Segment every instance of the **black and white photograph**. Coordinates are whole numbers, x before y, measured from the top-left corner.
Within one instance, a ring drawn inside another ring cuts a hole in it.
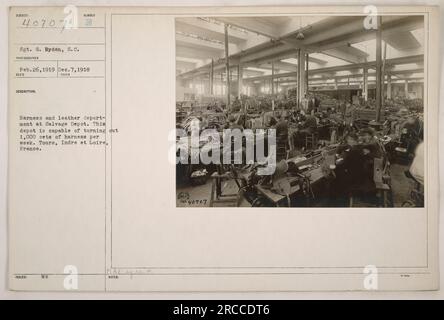
[[[424,138],[426,89],[424,90],[427,67],[424,57],[425,36],[423,15],[322,15],[221,16],[177,17],[175,21],[176,71],[176,206],[182,207],[424,207]]]

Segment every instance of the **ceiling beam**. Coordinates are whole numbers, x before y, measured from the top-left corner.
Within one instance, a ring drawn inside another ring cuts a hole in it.
[[[394,34],[394,33],[390,34],[385,37],[385,40],[389,45],[397,50],[403,51],[404,50],[410,50],[419,48],[421,45],[418,40],[414,37],[410,31],[406,31],[398,33]]]
[[[221,56],[221,52],[218,50],[203,49],[203,48],[199,49],[186,46],[176,46],[176,56],[179,57],[187,58],[200,59],[204,60],[214,58],[218,58]]]
[[[354,31],[350,30],[348,34],[338,35],[322,40],[315,44],[312,48],[314,50],[321,51],[333,48],[335,48],[373,39],[375,39],[375,30],[367,30],[363,29],[361,19],[361,27]],[[424,27],[424,20],[423,16],[409,16],[383,23],[382,26],[382,36],[383,40],[391,34],[408,31],[410,31]]]
[[[195,17],[188,18],[176,18],[176,30],[187,33],[194,34],[223,42],[224,40],[224,28],[223,24],[207,21],[201,18]],[[247,33],[234,29],[229,29],[229,41],[236,44],[240,44],[248,40],[249,36]]]
[[[326,62],[328,61],[324,60],[310,56],[309,57],[309,62],[312,62],[320,65],[324,65],[328,63]]]
[[[280,37],[290,37],[300,32],[305,32],[313,28],[313,25],[317,25],[325,21],[325,17],[319,16],[321,17],[304,16],[306,17],[292,17],[283,25],[279,29]]]
[[[326,50],[322,52],[323,54],[351,63],[360,63],[365,62],[366,59],[368,55],[364,52],[358,49],[351,47],[346,46],[348,47],[341,47],[339,48]]]
[[[190,70],[195,68],[196,67],[196,63],[186,61],[176,60],[176,68],[182,69],[186,69]]]
[[[223,23],[237,27],[260,35],[268,37],[272,39],[276,39],[279,38],[279,35],[275,29],[271,26],[262,22],[257,19],[245,17],[240,18],[236,17],[217,17],[214,19]]]
[[[328,72],[333,72],[360,69],[365,67],[370,68],[374,68],[376,64],[375,60],[370,62],[360,63],[339,66],[322,68],[314,69],[310,70],[309,74],[311,75],[318,74],[322,74]],[[423,60],[423,55],[419,55],[415,56],[390,59],[387,59],[387,63],[391,65],[404,64],[414,63]],[[290,72],[286,73],[275,75],[275,77],[297,76],[297,72]],[[266,75],[256,78],[252,78],[248,80],[260,80],[264,78],[268,78],[272,75]]]
[[[184,35],[185,34],[176,33],[175,38],[176,36],[176,45],[180,45],[189,46],[199,49],[200,48],[216,50],[223,51],[224,47],[223,43],[217,42],[208,41],[206,40]]]
[[[311,77],[308,79],[313,80],[319,80],[338,79],[349,79],[347,78],[353,79],[362,78],[364,74],[360,73],[355,73],[357,74],[341,75],[323,75],[320,77]],[[387,73],[388,74],[395,76],[396,75],[401,75],[418,73],[422,73],[424,69],[413,69],[411,70],[405,70],[395,71]],[[377,72],[368,72],[368,76],[375,76]]]
[[[275,69],[280,70],[292,71],[297,70],[297,66],[298,65],[280,61],[273,61],[274,67]],[[263,63],[257,65],[259,66],[257,67],[266,69],[271,70],[272,68],[271,62],[266,62],[268,63]]]

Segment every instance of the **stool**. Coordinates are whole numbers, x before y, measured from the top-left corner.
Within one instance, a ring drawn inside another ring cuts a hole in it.
[[[232,168],[227,170],[222,165],[218,165],[218,170],[211,175],[212,183],[210,201],[209,206],[212,207],[220,206],[229,207],[235,207],[239,206],[241,193],[240,192],[241,188],[239,180]],[[223,192],[223,182],[227,183],[231,181],[234,181],[239,189],[239,193],[225,194]]]
[[[283,159],[287,159],[288,149],[288,136],[286,135],[281,135],[283,136],[278,136],[276,140],[276,160],[279,161]]]
[[[310,148],[315,149],[317,145],[318,140],[317,138],[317,134],[315,133],[310,133],[312,134],[307,134],[305,138],[305,148],[308,149]]]
[[[374,158],[374,175],[373,177],[375,184],[379,200],[379,206],[384,207],[388,207],[392,205],[391,192],[390,194],[391,189],[387,182],[389,182],[390,177],[386,173],[386,168],[384,168],[384,163],[382,158]]]

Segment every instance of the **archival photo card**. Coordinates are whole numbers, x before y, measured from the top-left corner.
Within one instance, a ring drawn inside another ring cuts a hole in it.
[[[438,219],[438,167],[439,7],[342,6],[328,7],[133,7],[31,6],[9,8],[8,205],[9,288],[20,291],[276,292],[311,291],[388,291],[435,290],[439,288]]]

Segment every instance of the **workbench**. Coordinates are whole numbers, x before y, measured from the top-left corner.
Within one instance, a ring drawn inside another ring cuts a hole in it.
[[[328,175],[322,167],[321,163],[319,163],[323,158],[322,154],[320,154],[307,159],[296,163],[300,167],[309,164],[313,164],[313,167],[304,172],[300,173],[304,176],[309,179],[311,185],[315,184],[320,181]],[[277,206],[281,206],[286,201],[289,206],[287,196],[278,193],[272,190],[272,185],[262,185],[258,184],[256,188],[259,194],[263,196],[269,200]],[[300,186],[299,182],[302,177],[294,176],[288,176],[287,179],[291,186],[289,196],[291,197],[300,191]],[[327,151],[326,156],[336,156],[337,146]],[[287,163],[296,161],[298,157],[286,159]]]

